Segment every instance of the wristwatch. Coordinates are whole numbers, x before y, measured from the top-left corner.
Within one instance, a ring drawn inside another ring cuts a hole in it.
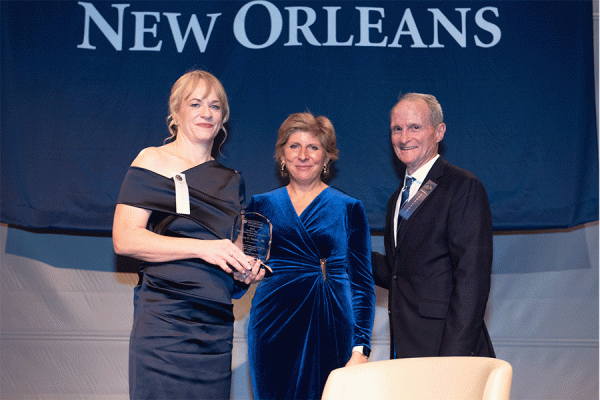
[[[370,357],[371,349],[365,346],[363,346],[362,353],[367,359]]]
[[[371,353],[371,349],[365,346],[354,346],[352,351],[356,351],[361,353],[368,359]]]

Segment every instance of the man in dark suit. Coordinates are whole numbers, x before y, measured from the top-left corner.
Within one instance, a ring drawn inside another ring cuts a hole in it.
[[[391,111],[391,140],[396,155],[406,168],[404,181],[388,202],[384,241],[386,256],[373,252],[373,266],[376,284],[389,290],[389,311],[391,334],[391,358],[442,356],[481,356],[496,357],[484,321],[484,316],[489,293],[492,262],[492,217],[486,192],[480,181],[471,173],[450,164],[438,153],[439,142],[443,139],[446,127],[440,105],[434,96],[410,93],[403,96]]]

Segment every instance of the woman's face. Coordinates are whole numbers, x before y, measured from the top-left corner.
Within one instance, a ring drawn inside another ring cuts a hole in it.
[[[285,164],[292,182],[303,184],[311,184],[319,180],[324,167],[328,161],[327,154],[319,139],[308,132],[302,131],[297,131],[290,135],[284,147],[283,156],[281,161]]]
[[[178,110],[173,117],[178,126],[178,134],[194,142],[212,143],[222,126],[222,106],[213,88],[205,97],[206,85],[204,81],[199,81],[198,85],[192,93],[187,98],[183,100]]]

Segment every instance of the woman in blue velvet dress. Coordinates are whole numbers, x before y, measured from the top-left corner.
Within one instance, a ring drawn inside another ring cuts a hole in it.
[[[366,362],[370,351],[370,340],[374,316],[374,284],[371,267],[371,251],[369,227],[362,203],[327,185],[323,180],[331,163],[337,159],[334,128],[326,117],[315,117],[309,113],[300,113],[289,116],[279,129],[276,147],[276,157],[284,177],[289,177],[289,185],[265,194],[253,196],[246,210],[264,215],[272,222],[273,234],[270,258],[267,263],[274,273],[258,285],[253,299],[249,324],[249,361],[255,399],[320,399],[328,375],[335,368]]]
[[[240,298],[249,283],[261,279],[264,273],[259,271],[260,264],[251,262],[231,240],[234,221],[244,206],[245,192],[242,178],[237,172],[221,165],[211,155],[215,137],[227,120],[229,113],[227,98],[220,82],[210,73],[197,70],[185,74],[173,86],[169,103],[170,113],[168,120],[171,139],[166,145],[143,149],[129,168],[123,183],[115,211],[113,230],[114,252],[143,260],[139,282],[134,291],[134,320],[130,338],[129,365],[130,400],[153,399],[229,399],[230,393],[233,326],[232,297]]]

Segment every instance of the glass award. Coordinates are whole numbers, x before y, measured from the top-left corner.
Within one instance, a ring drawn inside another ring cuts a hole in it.
[[[242,212],[236,219],[232,235],[232,241],[242,249],[247,256],[252,257],[261,261],[261,267],[266,270],[265,276],[269,276],[272,272],[271,268],[263,263],[269,259],[272,236],[272,225],[269,219],[258,213],[252,212]]]

